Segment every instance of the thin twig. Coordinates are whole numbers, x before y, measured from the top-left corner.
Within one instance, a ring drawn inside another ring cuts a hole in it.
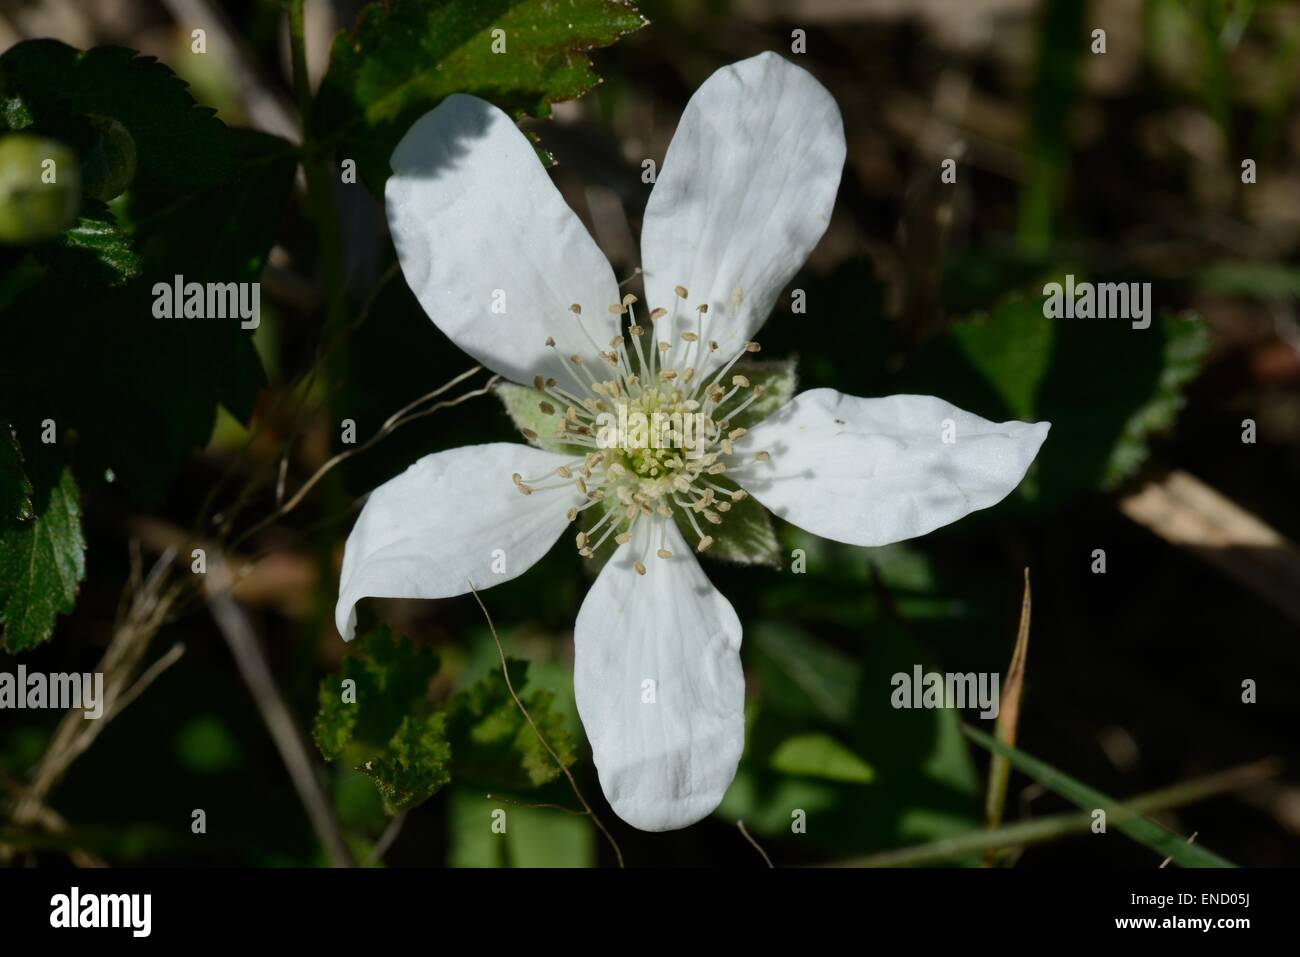
[[[1066,813],[1005,825],[995,831],[979,829],[923,845],[891,850],[827,865],[834,867],[882,867],[911,866],[952,859],[992,849],[1019,848],[1089,831],[1094,821],[1090,813]],[[1246,789],[1277,776],[1282,768],[1282,762],[1275,758],[1266,758],[1126,800],[1116,811],[1124,819],[1184,806],[1218,795]],[[1109,819],[1115,822],[1117,815],[1112,813]]]
[[[276,685],[268,663],[244,611],[233,599],[230,592],[231,575],[221,556],[214,556],[215,560],[209,570],[205,595],[213,618],[230,647],[240,672],[253,696],[315,830],[334,866],[355,867],[355,862],[344,838],[331,801],[320,781],[304,739],[294,721],[293,716]]]
[[[402,812],[392,818],[379,839],[365,859],[362,865],[364,867],[373,867],[380,863],[385,855],[397,838],[404,824],[406,817],[406,812]]]
[[[364,443],[336,454],[312,474],[289,500],[234,539],[228,547],[233,550],[253,535],[296,508],[316,484],[329,472],[344,461],[367,450],[396,429],[428,414],[458,405],[475,397],[488,394],[499,377],[494,375],[482,387],[462,394],[456,398],[436,403],[429,408],[407,415],[411,409],[441,394],[482,369],[476,366],[409,404],[385,421],[379,431]]]
[[[620,868],[625,866],[623,856],[619,845],[589,804],[582,793],[573,775],[551,746],[534,721],[515,690],[508,671],[507,661],[503,646],[490,615],[471,579],[467,579],[471,591],[482,610],[499,653],[504,679],[511,696],[536,736],[557,766],[567,779],[575,795],[595,825],[612,847]]]
[[[105,724],[128,706],[162,674],[182,657],[186,649],[183,643],[178,642],[166,653],[151,665],[117,701],[111,712],[106,712],[101,723]]]
[[[769,856],[765,851],[752,836],[745,826],[743,820],[738,819],[736,823],[739,830],[743,836],[758,852],[762,857],[769,868],[774,868],[774,864]]]

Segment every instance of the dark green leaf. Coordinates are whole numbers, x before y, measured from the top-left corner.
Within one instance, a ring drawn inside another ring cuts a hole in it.
[[[795,714],[815,714],[835,723],[846,723],[852,714],[857,686],[860,679],[860,666],[848,655],[793,626],[764,622],[753,631],[752,638],[761,655],[760,672],[776,706]]]
[[[130,134],[138,154],[138,177],[158,189],[181,191],[223,180],[229,172],[229,154],[220,123],[211,110],[197,106],[181,80],[165,65],[124,48],[106,47],[82,52],[55,40],[42,40],[20,42],[0,56],[0,76],[7,105],[2,114],[11,129],[32,127],[36,132],[66,128],[71,117],[116,121]]]
[[[447,738],[444,714],[434,711],[428,696],[429,683],[439,666],[437,657],[424,648],[396,637],[385,626],[361,639],[357,652],[344,660],[340,674],[323,679],[318,691],[319,707],[313,728],[313,738],[326,760],[345,760],[371,779],[389,814],[396,814],[420,804],[448,782],[451,751]]]
[[[29,520],[33,515],[31,498],[33,489],[24,469],[17,437],[8,423],[0,421],[0,526],[16,521]]]
[[[386,747],[408,715],[431,709],[427,697],[429,682],[440,666],[438,658],[426,649],[396,637],[386,626],[365,636],[359,643],[357,653],[344,659],[340,674],[322,680],[318,693],[319,709],[313,729],[313,736],[323,755],[331,760],[338,758],[352,741],[376,749]],[[352,700],[344,701],[344,681],[354,681]]]
[[[418,718],[409,717],[404,719],[381,756],[366,762],[359,770],[371,778],[383,801],[386,812],[391,815],[401,813],[421,804],[448,783],[450,776],[448,767],[452,754],[445,735],[445,715],[437,713]]]
[[[119,285],[141,274],[142,263],[132,246],[131,237],[118,223],[112,211],[100,200],[87,197],[83,202],[77,223],[53,240],[37,248],[36,253],[43,262],[61,275],[81,286],[108,286]]]
[[[4,628],[0,647],[11,653],[28,650],[50,638],[57,614],[71,612],[84,572],[85,543],[82,532],[78,489],[69,468],[57,460],[57,452],[37,446],[20,466],[30,482],[28,507],[32,513],[26,519],[7,514],[0,521],[0,627]],[[11,469],[15,464],[11,458],[5,467]]]
[[[390,3],[373,3],[363,9],[354,28],[335,37],[329,68],[311,120],[317,139],[335,144],[341,157],[353,159],[370,187],[379,194],[389,173],[388,157],[412,123],[451,93],[462,92],[486,98],[512,114],[548,115],[550,103],[579,97],[598,82],[587,56],[590,49],[607,46],[646,23],[633,6],[618,0],[395,0]],[[494,30],[504,31],[505,52],[493,53]]]
[[[154,317],[155,282],[173,283],[177,274],[187,282],[257,282],[290,196],[295,165],[294,149],[282,140],[255,131],[230,131],[236,165],[230,179],[175,198],[144,187],[133,191],[125,218],[136,232],[135,248],[144,261],[141,276],[118,287],[99,291],[88,309],[85,291],[50,273],[19,291],[0,329],[0,405],[40,410],[79,432],[79,465],[96,478],[110,468],[138,501],[156,502],[183,460],[210,438],[218,403],[246,422],[265,379],[250,335],[237,318],[167,319]]]
[[[1208,340],[1202,321],[1193,316],[1160,314],[1144,329],[1133,329],[1128,320],[1046,318],[1040,300],[1012,296],[986,315],[956,324],[922,357],[897,390],[934,394],[992,420],[1050,421],[1054,427],[1017,495],[1022,499],[1052,506],[1086,490],[1111,487],[1133,474],[1147,458],[1149,438],[1170,427],[1183,404],[1183,389],[1199,371]]]

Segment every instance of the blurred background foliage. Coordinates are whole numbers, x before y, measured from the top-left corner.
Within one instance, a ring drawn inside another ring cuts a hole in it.
[[[56,714],[0,714],[0,854],[6,862],[309,865],[329,862],[241,672],[188,577],[193,543],[220,542],[247,571],[234,588],[297,727],[313,735],[334,819],[354,860],[395,865],[610,865],[616,858],[508,694],[494,637],[474,600],[364,602],[359,646],[345,649],[331,621],[343,543],[361,495],[430,451],[514,436],[500,403],[486,395],[403,426],[329,472],[289,514],[277,508],[338,452],[343,418],[365,443],[397,411],[471,365],[429,321],[397,273],[379,199],[390,149],[412,119],[458,89],[523,113],[563,192],[623,277],[637,269],[644,159],[661,162],[687,97],[717,67],[770,48],[795,58],[830,88],[844,116],[849,158],[830,230],[792,287],[806,293],[806,314],[782,299],[761,336],[766,357],[798,357],[800,385],[862,394],[933,393],[989,419],[1051,420],[1054,429],[1024,485],[1006,502],[914,543],[857,550],[777,527],[784,556],[805,555],[807,569],[706,566],[745,624],[748,744],[735,782],[715,816],[686,832],[648,835],[622,825],[603,802],[571,696],[572,625],[592,571],[564,546],[522,578],[484,592],[522,698],[631,865],[764,865],[733,824],[740,819],[778,865],[840,862],[1155,866],[1154,844],[1071,826],[981,855],[989,754],[961,732],[973,712],[894,710],[889,677],[913,668],[1007,673],[1021,611],[1023,568],[1032,570],[1033,612],[1016,747],[1110,796],[1183,788],[1156,818],[1241,865],[1287,865],[1300,861],[1300,785],[1284,761],[1297,756],[1300,434],[1300,4],[1278,0],[641,0],[637,12],[610,0],[397,0],[385,7],[344,0],[6,0],[0,4],[1,166],[50,140],[73,156],[81,186],[57,208],[31,209],[7,178],[0,258],[0,616],[5,628],[0,670],[93,671],[106,651],[125,687],[159,661],[165,669],[72,761]],[[201,281],[262,280],[262,324],[251,337],[235,325],[148,322],[149,286],[176,273]],[[1153,283],[1153,324],[1043,318],[1042,286],[1063,278]],[[1003,822],[1051,822],[1080,803],[1075,791],[1013,772]],[[182,555],[155,622],[131,597],[148,591],[147,570],[172,549]],[[482,54],[495,25],[521,38],[507,70]],[[350,675],[384,713],[339,709],[335,689]],[[1227,784],[1196,790],[1206,775],[1244,766]],[[44,418],[61,424],[57,445],[39,441]],[[191,809],[207,811],[208,833],[190,833]],[[358,181],[341,182],[340,159],[357,159]],[[957,845],[908,858],[906,849],[946,840]],[[490,829],[496,808],[508,809],[507,834]],[[1258,701],[1242,703],[1242,680],[1258,682]]]

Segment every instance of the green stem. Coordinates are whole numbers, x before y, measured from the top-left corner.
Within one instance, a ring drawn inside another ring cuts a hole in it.
[[[1051,816],[1004,826],[994,830],[979,830],[923,845],[887,851],[860,858],[840,862],[831,866],[852,867],[886,867],[911,866],[955,859],[982,852],[1019,848],[1089,831],[1094,822],[1090,813],[1070,813]],[[1264,760],[1182,783],[1125,801],[1123,807],[1112,811],[1109,823],[1186,805],[1221,794],[1243,789],[1275,776],[1280,770],[1280,763],[1272,759]]]
[[[318,232],[319,263],[326,302],[326,330],[335,328],[345,314],[344,258],[340,223],[333,200],[327,153],[313,136],[311,121],[313,99],[307,69],[303,10],[305,0],[290,0],[288,12],[294,88],[302,129],[302,160],[311,214]]]

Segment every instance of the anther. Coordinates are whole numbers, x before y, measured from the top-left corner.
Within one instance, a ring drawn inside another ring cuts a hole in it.
[[[663,559],[668,559],[672,557],[672,552],[667,549],[661,548],[656,552],[658,558]]]
[[[697,552],[702,553],[713,544],[713,537],[705,535],[701,538],[696,548]]]
[[[652,322],[657,320],[667,314],[667,309],[659,307],[651,311],[649,315],[649,318]]]
[[[646,566],[639,560],[634,563],[634,568],[638,575],[644,576],[647,573]]]
[[[550,416],[556,413],[554,406],[550,403],[545,401],[539,403],[538,409],[544,414]]]
[[[688,296],[688,290],[684,287],[679,285],[674,287],[674,291],[678,298],[685,300]]]
[[[538,434],[530,429],[521,429],[521,434],[527,441],[532,442],[538,440]]]
[[[582,310],[580,304],[574,303],[569,306],[569,310],[576,315],[581,315]]]

